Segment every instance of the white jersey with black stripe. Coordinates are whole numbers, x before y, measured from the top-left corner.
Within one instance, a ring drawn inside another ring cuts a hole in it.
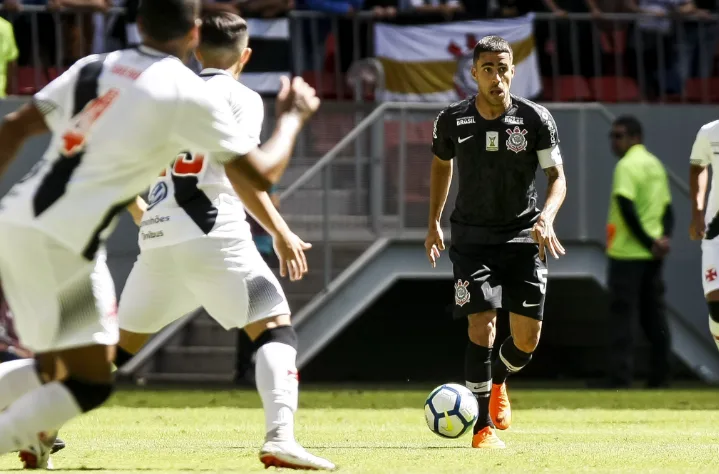
[[[228,238],[252,243],[252,237],[243,206],[225,173],[223,166],[204,154],[201,150],[186,149],[174,158],[151,188],[148,198],[148,209],[142,220],[139,236],[139,245],[142,250],[170,245],[206,236]],[[240,83],[224,70],[207,68],[200,73],[201,78],[228,103],[235,119],[235,127],[244,132],[255,145],[259,144],[265,109],[260,95]]]
[[[719,170],[719,120],[705,124],[699,130],[692,148],[690,159],[691,164],[697,166],[706,167],[711,165],[713,169],[711,185],[706,210],[705,219],[707,226],[716,218],[719,211],[719,173],[716,172]]]
[[[184,150],[196,150],[221,163],[248,153],[258,142],[239,127],[227,101],[174,57],[146,47],[93,56],[82,59],[35,95],[34,100],[42,113],[53,136],[42,160],[1,200],[0,221],[41,231],[76,253],[91,259],[114,227],[117,213],[139,193],[143,192],[173,157]]]

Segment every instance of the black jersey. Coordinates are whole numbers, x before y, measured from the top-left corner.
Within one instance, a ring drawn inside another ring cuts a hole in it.
[[[434,125],[432,151],[439,159],[448,160],[455,158],[459,176],[459,188],[455,208],[451,216],[453,243],[496,244],[510,242],[532,242],[529,231],[539,215],[535,177],[539,161],[537,151],[555,148],[559,141],[556,124],[547,109],[524,98],[511,95],[511,107],[497,119],[489,120],[482,118],[475,106],[475,95],[463,101],[454,103],[439,113]],[[561,156],[556,149],[552,160],[544,161],[543,168],[561,164]]]

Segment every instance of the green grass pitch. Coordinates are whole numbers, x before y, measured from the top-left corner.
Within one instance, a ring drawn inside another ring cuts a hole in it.
[[[719,390],[684,390],[609,392],[562,390],[510,389],[514,412],[513,427],[500,435],[509,448],[501,451],[471,450],[469,435],[458,440],[445,440],[428,431],[423,418],[423,402],[432,387],[421,390],[366,390],[305,388],[301,395],[297,423],[297,438],[310,450],[335,462],[342,473],[425,473],[632,472],[719,472]],[[253,391],[137,391],[118,392],[108,406],[72,421],[60,434],[69,446],[54,457],[55,468],[63,472],[193,473],[198,472],[265,472],[257,457],[263,436],[264,420],[258,396]],[[0,472],[19,470],[20,464],[15,455],[0,456]]]

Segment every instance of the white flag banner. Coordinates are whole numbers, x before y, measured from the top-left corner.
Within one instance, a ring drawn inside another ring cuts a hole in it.
[[[388,101],[452,102],[466,97],[477,92],[477,86],[471,75],[474,46],[481,37],[495,35],[505,38],[513,48],[515,69],[511,90],[513,94],[529,98],[537,97],[542,90],[533,33],[533,14],[524,16],[510,19],[468,21],[406,26],[382,23],[377,24],[374,31],[376,55],[384,67],[386,91],[382,99]]]

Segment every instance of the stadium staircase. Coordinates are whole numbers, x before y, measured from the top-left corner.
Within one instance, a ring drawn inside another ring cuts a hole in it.
[[[324,152],[320,161],[298,159],[290,165],[284,179],[281,210],[293,230],[314,247],[307,253],[311,272],[301,282],[285,284],[299,338],[298,368],[305,366],[398,279],[452,279],[448,258],[441,258],[437,269],[429,269],[422,247],[426,215],[427,183],[416,184],[427,176],[427,143],[431,134],[432,119],[439,107],[435,104],[398,104],[384,103],[351,126],[337,121],[312,135],[303,146]],[[565,167],[569,183],[577,183],[574,194],[565,203],[557,231],[564,238],[567,256],[551,264],[550,279],[590,280],[605,290],[606,263],[601,246],[604,238],[605,198],[611,178],[612,163],[607,164],[606,152],[590,145],[586,135],[607,129],[612,117],[600,104],[553,104],[550,108],[564,134],[562,150],[571,150],[581,163]],[[231,382],[234,375],[236,333],[223,330],[200,310],[181,319],[158,335],[119,373],[142,383],[190,382]],[[698,250],[678,241],[665,271],[674,353],[704,381],[719,383],[719,354],[708,332],[706,312],[698,283],[685,275],[694,275],[699,267]],[[687,206],[686,184],[670,172],[675,207]],[[678,215],[677,229],[687,228],[686,216]],[[596,204],[599,195],[604,205]],[[318,141],[327,143],[323,150]]]

